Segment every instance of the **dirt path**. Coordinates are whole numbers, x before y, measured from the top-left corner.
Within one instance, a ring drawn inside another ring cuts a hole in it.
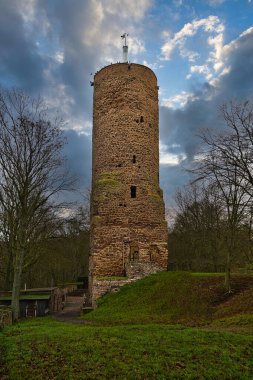
[[[63,322],[79,324],[86,324],[89,322],[82,320],[78,319],[81,315],[81,311],[83,306],[84,298],[83,296],[67,296],[65,306],[63,310],[56,313],[52,314],[52,318],[59,321]]]

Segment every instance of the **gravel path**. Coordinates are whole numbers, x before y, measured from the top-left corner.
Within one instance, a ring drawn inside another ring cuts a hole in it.
[[[81,324],[87,324],[90,322],[83,320],[79,319],[83,305],[84,301],[84,297],[82,296],[67,296],[65,306],[63,310],[52,314],[52,318],[59,321],[68,323]]]

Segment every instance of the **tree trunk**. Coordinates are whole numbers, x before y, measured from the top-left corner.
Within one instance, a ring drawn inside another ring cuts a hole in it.
[[[8,257],[7,268],[6,273],[4,287],[5,290],[9,291],[13,282],[13,267],[12,269],[13,261],[13,257],[12,252],[9,252],[7,253]]]
[[[16,260],[14,268],[14,275],[12,293],[12,300],[11,305],[13,312],[13,317],[14,321],[18,319],[19,315],[19,302],[21,283],[21,279],[23,267],[24,256],[24,252],[25,251],[21,250],[16,254]]]
[[[226,291],[228,294],[232,293],[231,286],[231,255],[229,250],[227,254],[227,259],[225,271],[225,287]]]

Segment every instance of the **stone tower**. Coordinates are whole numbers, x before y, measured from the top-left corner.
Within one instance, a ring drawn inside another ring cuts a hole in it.
[[[165,220],[163,193],[159,186],[159,142],[158,119],[158,90],[156,77],[152,70],[140,64],[116,63],[103,68],[94,76],[93,127],[92,184],[91,207],[91,239],[90,264],[90,291],[91,299],[96,298],[95,280],[100,277],[111,276],[126,276],[130,278],[141,277],[167,268],[167,224]]]

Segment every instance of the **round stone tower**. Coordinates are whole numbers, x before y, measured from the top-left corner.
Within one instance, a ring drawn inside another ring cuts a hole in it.
[[[137,64],[117,63],[104,68],[95,75],[94,82],[92,179],[91,212],[90,290],[92,294],[93,280],[102,276],[116,276],[141,277],[167,268],[167,224],[165,220],[163,196],[162,191],[159,186],[159,141],[158,118],[158,90],[156,77],[152,70],[145,66]]]

